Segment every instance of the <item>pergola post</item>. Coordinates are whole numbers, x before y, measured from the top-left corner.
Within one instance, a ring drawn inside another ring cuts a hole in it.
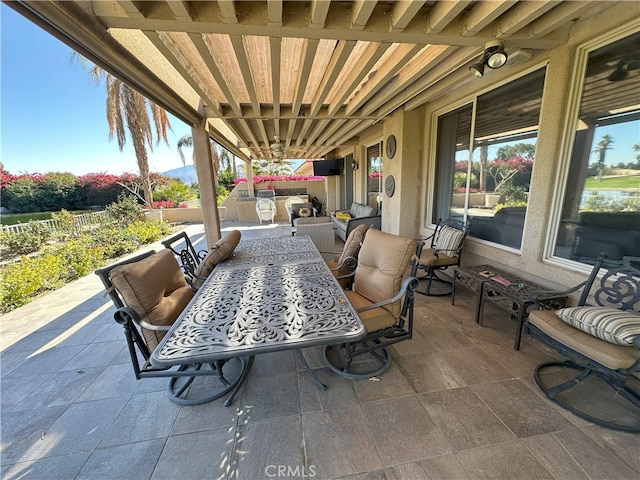
[[[192,134],[194,153],[194,162],[198,180],[203,219],[207,246],[209,250],[221,237],[219,219],[217,207],[216,180],[209,136],[206,129],[206,119],[203,119],[198,127],[192,127]]]

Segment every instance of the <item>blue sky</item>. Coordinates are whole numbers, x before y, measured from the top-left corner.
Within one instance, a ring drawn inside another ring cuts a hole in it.
[[[116,140],[109,141],[105,109],[106,94],[103,86],[94,84],[82,67],[71,63],[71,49],[2,3],[0,7],[1,63],[0,157],[5,169],[14,174],[24,173],[68,172],[78,175],[90,173],[112,173],[137,172],[137,161],[129,140],[121,153]],[[172,128],[168,135],[169,147],[163,141],[149,152],[149,161],[152,171],[160,172],[183,166],[175,145],[183,135],[191,133],[190,127],[174,117],[170,117]],[[192,163],[188,151],[186,163]]]

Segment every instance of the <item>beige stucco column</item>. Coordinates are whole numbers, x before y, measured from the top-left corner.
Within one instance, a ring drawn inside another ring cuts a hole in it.
[[[192,133],[194,153],[194,160],[199,187],[207,247],[211,248],[221,237],[219,220],[217,208],[217,200],[215,184],[215,175],[213,161],[211,156],[211,152],[209,136],[206,130],[206,121],[204,118],[198,127],[192,127]]]
[[[385,149],[383,161],[384,181],[391,175],[395,178],[395,191],[392,197],[388,196],[383,185],[382,218],[382,231],[414,238],[418,235],[421,222],[422,201],[420,194],[420,184],[423,153],[424,123],[424,112],[422,107],[408,112],[398,108],[384,123],[384,136],[385,146],[389,135],[395,135],[397,147],[393,158],[389,158]]]

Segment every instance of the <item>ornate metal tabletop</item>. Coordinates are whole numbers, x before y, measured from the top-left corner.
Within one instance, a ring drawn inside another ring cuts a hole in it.
[[[364,326],[317,250],[308,237],[296,237],[253,241],[239,244],[232,259],[216,267],[154,352],[151,359],[152,364],[159,367],[190,363],[207,363],[219,359],[256,354],[272,351],[359,340],[366,334]]]

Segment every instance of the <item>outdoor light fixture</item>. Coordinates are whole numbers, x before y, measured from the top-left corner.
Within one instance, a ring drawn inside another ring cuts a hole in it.
[[[477,78],[483,77],[485,65],[486,66],[492,69],[496,69],[500,68],[506,64],[508,56],[502,44],[498,41],[486,43],[481,61],[470,66],[469,69]]]
[[[354,171],[358,169],[359,167],[359,166],[358,162],[354,159],[352,159],[351,162],[351,166]]]

